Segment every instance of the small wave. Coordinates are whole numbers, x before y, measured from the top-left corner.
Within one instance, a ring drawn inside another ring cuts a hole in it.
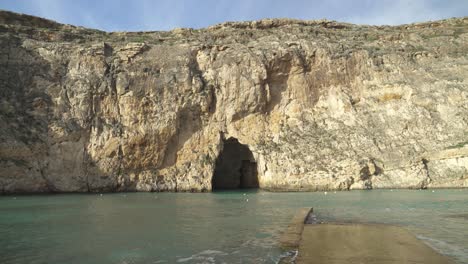
[[[283,253],[279,256],[279,260],[275,263],[278,264],[285,264],[287,263],[294,264],[298,255],[298,250],[290,250]]]
[[[222,251],[214,250],[205,250],[186,258],[181,258],[177,260],[178,263],[182,263],[190,261],[201,261],[204,263],[215,263],[215,256],[221,256],[228,255],[228,254]]]
[[[456,258],[460,260],[466,260],[468,257],[468,249],[462,248],[459,247],[451,244],[444,241],[428,237],[421,235],[417,235],[416,237],[421,240],[441,254],[451,256]]]
[[[450,218],[461,219],[468,220],[468,214],[466,213],[462,214],[453,214],[447,215],[444,217]]]

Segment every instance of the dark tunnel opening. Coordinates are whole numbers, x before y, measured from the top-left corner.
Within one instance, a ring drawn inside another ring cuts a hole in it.
[[[216,160],[216,164],[212,180],[212,189],[215,190],[231,189],[250,188],[258,188],[259,186],[257,168],[257,164],[250,150],[247,145],[240,144],[238,140],[233,137],[223,141],[223,149]]]

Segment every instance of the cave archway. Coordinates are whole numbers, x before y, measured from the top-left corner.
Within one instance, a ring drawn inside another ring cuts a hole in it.
[[[236,138],[230,138],[223,141],[223,149],[217,158],[214,172],[212,180],[212,189],[215,190],[229,189],[250,188],[258,188],[259,186],[257,168],[257,164],[250,150],[247,145],[240,144]]]

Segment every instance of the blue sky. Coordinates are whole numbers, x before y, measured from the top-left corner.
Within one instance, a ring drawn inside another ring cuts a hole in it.
[[[285,17],[303,19],[328,19],[361,24],[392,25],[455,17],[468,16],[468,0],[322,0],[220,0],[108,0],[0,0],[0,9],[7,10],[49,18],[59,22],[110,31],[168,30],[179,27],[186,27],[199,28],[227,21],[257,20],[263,18],[281,18]]]

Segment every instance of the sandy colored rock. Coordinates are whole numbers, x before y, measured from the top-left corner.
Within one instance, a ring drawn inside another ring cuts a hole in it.
[[[224,141],[232,137],[248,147],[257,163],[259,186],[264,189],[304,191],[342,189],[468,187],[468,18],[462,18],[399,26],[361,26],[330,21],[268,20],[222,24],[203,29],[179,29],[167,32],[106,32],[61,24],[39,18],[0,11],[0,192],[209,191],[217,157],[222,150]]]

